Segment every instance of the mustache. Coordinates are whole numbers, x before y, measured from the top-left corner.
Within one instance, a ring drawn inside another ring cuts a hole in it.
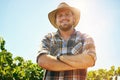
[[[59,22],[69,21],[71,20],[65,19],[64,19]]]

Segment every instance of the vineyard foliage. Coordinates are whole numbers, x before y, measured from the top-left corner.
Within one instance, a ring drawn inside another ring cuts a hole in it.
[[[0,38],[0,80],[42,80],[44,70],[35,63],[31,63],[33,62],[30,60],[24,60],[23,57],[18,56],[14,58],[12,57],[12,53],[7,51],[5,48],[5,41],[1,36]],[[92,71],[89,71],[87,75],[87,80],[118,80],[118,78],[120,75],[120,68],[119,66],[116,70],[115,67],[115,66],[111,66],[111,69],[110,70],[104,69],[100,69]]]
[[[29,60],[25,61],[23,58],[18,56],[14,58],[12,58],[12,53],[8,52],[5,48],[5,42],[2,37],[1,39],[0,37],[0,50],[1,48],[0,53],[0,80],[42,80],[43,74],[43,69],[38,66],[38,65],[34,63],[33,64],[31,60]]]

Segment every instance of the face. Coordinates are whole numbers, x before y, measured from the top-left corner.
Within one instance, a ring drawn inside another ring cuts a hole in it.
[[[59,10],[56,15],[56,23],[59,27],[58,28],[63,31],[67,31],[71,29],[72,28],[73,28],[74,21],[75,21],[73,13],[68,9],[61,9],[63,10]]]

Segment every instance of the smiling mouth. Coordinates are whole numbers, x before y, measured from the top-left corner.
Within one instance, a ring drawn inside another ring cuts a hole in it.
[[[67,24],[69,21],[70,20],[65,20],[61,21],[61,23]]]

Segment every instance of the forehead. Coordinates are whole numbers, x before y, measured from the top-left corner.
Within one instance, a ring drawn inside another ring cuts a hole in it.
[[[71,11],[71,13],[73,12],[69,9],[63,8],[64,9],[59,9],[56,14],[59,14],[64,12],[67,13],[67,12],[70,13]]]

